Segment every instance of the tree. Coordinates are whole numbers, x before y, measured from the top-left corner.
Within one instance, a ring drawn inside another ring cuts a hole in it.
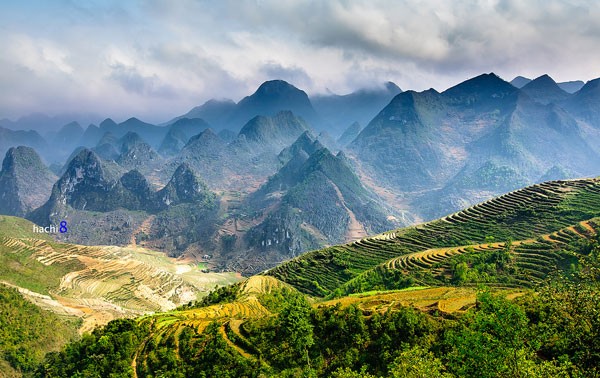
[[[528,320],[523,310],[516,305],[501,297],[493,296],[490,292],[486,291],[479,294],[477,300],[477,311],[466,314],[459,326],[446,332],[446,342],[450,348],[448,355],[449,365],[456,374],[460,376],[494,377],[503,376],[519,377],[518,371],[521,358],[529,353],[526,347],[526,341]]]
[[[298,361],[305,361],[308,366],[310,365],[308,350],[314,343],[313,332],[313,326],[311,322],[311,316],[312,308],[303,295],[294,293],[290,295],[285,305],[279,314],[277,325],[277,339],[282,341],[281,348],[282,356],[287,362]]]
[[[389,367],[389,377],[394,378],[451,378],[454,376],[446,372],[441,360],[435,357],[433,353],[426,350],[420,347],[414,347],[401,352],[400,354]]]

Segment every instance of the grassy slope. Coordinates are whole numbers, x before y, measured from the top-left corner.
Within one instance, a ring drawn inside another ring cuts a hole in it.
[[[406,305],[449,320],[475,306],[477,287],[471,283],[444,281],[448,273],[452,273],[452,260],[458,259],[471,265],[478,263],[475,258],[505,252],[510,256],[506,263],[516,268],[505,275],[516,279],[493,289],[510,299],[532,292],[526,279],[541,280],[554,268],[567,265],[577,257],[570,249],[579,240],[592,237],[600,227],[600,180],[579,180],[548,183],[523,189],[436,221],[417,226],[390,232],[350,244],[312,252],[268,272],[222,290],[220,295],[205,303],[204,307],[189,307],[139,318],[137,324],[147,330],[136,349],[130,364],[133,369],[143,373],[155,361],[171,361],[174,365],[165,370],[178,371],[177,361],[187,356],[188,338],[204,340],[205,329],[224,344],[220,348],[246,364],[269,370],[272,360],[262,359],[265,352],[250,341],[252,324],[268,323],[287,299],[276,296],[284,288],[293,288],[316,296],[328,294],[337,288],[356,289],[352,284],[377,270],[396,272],[423,279],[424,286],[413,287],[407,290],[374,290],[376,281],[366,280],[367,285],[354,290],[362,293],[324,301],[312,297],[313,307],[357,306],[363,316],[370,317],[375,313],[386,314],[405,311]],[[508,249],[506,240],[513,240]]]
[[[4,374],[18,376],[20,372],[30,371],[37,363],[41,362],[46,352],[59,350],[64,344],[77,338],[77,329],[81,322],[75,317],[59,316],[49,311],[43,310],[26,299],[15,289],[0,284],[0,301],[2,305],[0,312],[0,376]]]
[[[492,239],[498,241],[534,239],[542,235],[549,234],[584,221],[600,216],[600,179],[583,179],[581,180],[557,181],[531,186],[499,197],[438,220],[415,226],[389,232],[345,245],[310,252],[266,272],[266,273],[292,285],[305,293],[317,296],[325,296],[363,273],[399,256],[435,248],[454,247],[483,244]]]

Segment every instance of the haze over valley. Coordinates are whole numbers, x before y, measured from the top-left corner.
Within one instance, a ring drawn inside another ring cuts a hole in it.
[[[171,255],[206,262],[211,270],[253,274],[312,249],[345,242],[442,216],[498,195],[536,182],[594,176],[600,164],[600,121],[595,110],[600,99],[598,79],[579,84],[557,83],[546,74],[525,83],[521,77],[510,83],[491,72],[468,79],[440,93],[436,91],[403,91],[393,83],[343,96],[334,95],[309,97],[304,91],[282,80],[269,80],[239,102],[213,99],[161,125],[152,125],[133,117],[119,124],[109,119],[83,127],[73,120],[56,131],[44,131],[44,124],[31,131],[3,129],[2,152],[6,154],[0,176],[3,214],[26,217],[42,227],[68,220],[70,232],[57,235],[60,241],[88,245],[139,245]]]

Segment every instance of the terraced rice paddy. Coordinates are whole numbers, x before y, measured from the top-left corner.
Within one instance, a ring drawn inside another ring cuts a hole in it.
[[[223,338],[233,349],[238,351],[243,356],[247,358],[255,358],[248,350],[248,343],[240,331],[240,326],[245,320],[258,318],[272,315],[260,302],[258,298],[261,294],[268,293],[285,285],[272,277],[254,276],[241,283],[241,289],[237,299],[230,303],[225,303],[187,310],[175,311],[142,317],[138,321],[153,326],[154,332],[149,336],[147,341],[152,339],[154,343],[158,344],[172,336],[175,341],[184,328],[191,328],[200,335],[208,325],[215,321],[220,322],[220,333]],[[139,349],[133,364],[134,371],[137,363],[137,356],[146,355],[144,351],[146,344],[144,343]]]
[[[137,360],[139,356],[147,356],[149,352],[148,343],[151,339],[153,345],[163,344],[170,345],[177,350],[178,339],[184,329],[188,327],[199,334],[203,332],[211,322],[217,322],[219,326],[219,334],[228,345],[243,357],[263,364],[256,349],[246,337],[243,325],[245,321],[274,315],[260,303],[259,296],[287,285],[270,276],[254,276],[241,283],[240,291],[236,300],[230,303],[225,303],[204,307],[147,316],[139,319],[142,324],[147,324],[153,331],[138,350],[132,366],[135,370],[136,365],[145,362]],[[477,289],[472,287],[426,287],[415,289],[369,293],[316,303],[313,307],[332,306],[340,304],[344,307],[355,304],[366,316],[408,306],[432,313],[451,314],[458,312],[464,312],[475,305]],[[529,293],[527,289],[502,289],[503,295],[512,298]]]
[[[12,237],[3,233],[0,237],[0,256],[3,266],[0,270],[0,280],[32,292],[45,295],[38,304],[51,310],[57,310],[56,306],[48,306],[48,303],[64,306],[64,311],[77,313],[94,324],[84,324],[84,328],[88,329],[97,323],[104,323],[116,317],[139,315],[153,311],[167,311],[205,295],[217,285],[231,284],[240,280],[234,273],[202,273],[195,264],[177,261],[157,252],[135,247],[89,246],[66,244],[29,237]],[[35,294],[31,298],[36,301]]]
[[[404,307],[408,306],[420,309],[427,312],[436,311],[448,314],[464,311],[475,305],[477,289],[472,287],[433,287],[431,288],[422,288],[415,290],[410,289],[377,293],[366,295],[355,295],[327,301],[319,303],[319,306],[334,306],[339,303],[343,306],[356,305],[365,313],[384,312],[397,307]],[[503,294],[512,298],[526,293],[526,290],[516,289],[510,290],[503,290]]]
[[[565,257],[560,251],[563,247],[570,245],[577,239],[588,238],[597,233],[598,227],[596,222],[590,221],[579,222],[577,226],[571,226],[550,234],[542,235],[539,241],[531,239],[512,242],[509,247],[518,271],[514,276],[519,285],[528,287],[547,278],[549,273],[562,263]],[[499,252],[507,248],[507,243],[485,243],[475,245],[429,249],[400,256],[383,263],[382,268],[390,270],[401,270],[408,273],[418,270],[429,270],[435,276],[450,275],[451,261],[454,257],[465,254],[487,252]]]
[[[432,274],[442,274],[449,268],[443,264],[448,258],[466,252],[469,245],[475,252],[502,248],[503,244],[486,241],[491,238],[499,242],[510,240],[522,242],[514,244],[527,244],[513,250],[517,264],[526,274],[519,278],[525,283],[541,279],[548,273],[549,262],[559,260],[552,252],[576,238],[586,236],[585,229],[591,232],[597,230],[592,224],[582,223],[600,215],[600,179],[582,179],[542,183],[512,192],[435,221],[408,228],[396,230],[342,245],[311,252],[265,272],[311,295],[324,296],[366,271],[384,264],[388,268],[409,270],[434,268]],[[535,268],[535,261],[547,263]],[[543,236],[547,243],[534,240]]]

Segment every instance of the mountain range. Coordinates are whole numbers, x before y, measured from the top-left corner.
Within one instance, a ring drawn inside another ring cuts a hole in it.
[[[187,263],[138,247],[84,246],[54,242],[49,236],[31,234],[32,224],[20,218],[0,216],[0,248],[8,252],[0,255],[0,292],[3,304],[0,320],[12,326],[2,328],[0,370],[19,376],[131,375],[152,377],[156,372],[203,376],[287,376],[301,372],[317,376],[409,376],[416,371],[422,376],[495,376],[498,372],[545,377],[578,372],[593,377],[597,369],[598,233],[600,229],[600,178],[551,181],[523,188],[433,221],[397,229],[304,254],[242,281],[224,274],[202,273]],[[316,171],[335,176],[326,166],[339,167],[314,140]],[[90,330],[96,325],[104,325],[79,338],[75,330]],[[207,293],[207,279],[222,285]],[[306,134],[292,150],[310,144]],[[293,184],[293,177],[272,182]]]
[[[543,75],[533,80],[516,79],[510,84],[492,73],[475,77],[444,91],[402,91],[393,83],[344,95],[330,94],[313,96],[281,80],[268,81],[238,103],[227,100],[212,100],[160,126],[132,118],[118,124],[109,118],[85,129],[73,121],[51,133],[2,129],[1,147],[5,149],[23,145],[6,156],[0,179],[0,191],[6,200],[0,210],[4,214],[24,216],[45,225],[65,219],[80,225],[65,240],[85,244],[141,244],[176,256],[212,256],[213,267],[253,273],[311,249],[342,242],[420,220],[433,219],[516,188],[543,181],[596,175],[600,160],[599,80],[591,80],[576,91]],[[24,183],[30,179],[40,183],[34,189]]]
[[[267,81],[242,101],[212,100],[165,124],[156,126],[133,117],[119,124],[109,118],[84,130],[76,121],[47,132],[0,129],[0,146],[5,152],[0,178],[0,214],[0,240],[0,325],[0,363],[0,375],[18,376],[305,376],[365,377],[388,376],[597,376],[599,363],[597,300],[599,259],[600,193],[600,168],[600,78],[584,83],[557,83],[547,75],[508,82],[491,73],[471,78],[444,91],[402,91],[394,84],[344,95],[311,96],[283,80]],[[37,233],[35,226],[57,226],[67,221],[68,232],[53,234]]]

